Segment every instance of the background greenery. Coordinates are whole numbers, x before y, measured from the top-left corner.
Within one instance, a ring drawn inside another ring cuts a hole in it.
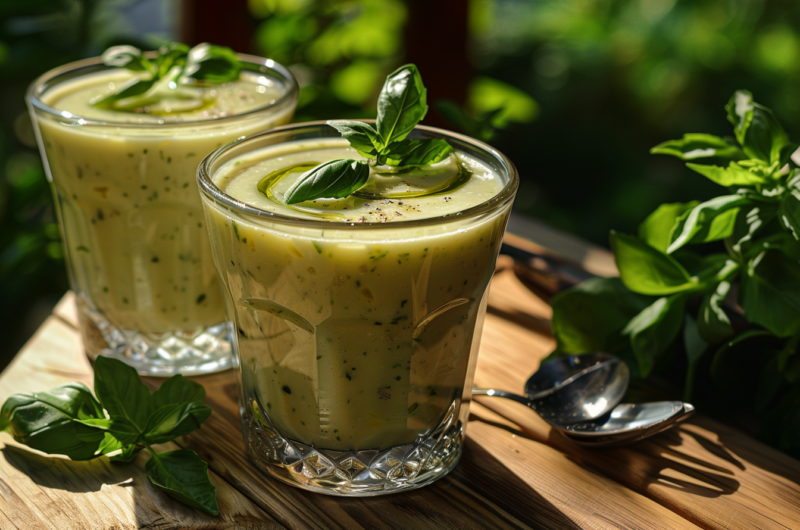
[[[469,85],[448,87],[470,115],[455,114],[445,103],[430,120],[445,119],[489,140],[516,163],[523,178],[516,209],[606,246],[609,228],[632,234],[640,221],[660,203],[712,198],[717,187],[685,169],[680,161],[647,155],[650,146],[693,130],[723,135],[729,132],[722,106],[734,90],[745,87],[780,116],[791,138],[800,133],[800,98],[796,97],[800,68],[800,5],[793,1],[727,0],[470,0],[468,13]],[[153,1],[47,0],[0,0],[0,300],[0,366],[9,360],[67,287],[57,229],[53,220],[50,196],[22,98],[29,82],[47,69],[78,58],[96,55],[107,46],[124,42],[148,48],[181,36],[173,29],[181,20],[174,2],[155,2],[172,8],[152,7]],[[375,98],[385,75],[406,59],[411,13],[423,12],[414,0],[250,0],[247,7],[253,32],[251,50],[290,65],[304,85],[297,120],[372,116]],[[158,11],[146,27],[131,27],[135,12],[145,4]],[[444,41],[459,30],[444,17],[436,28]],[[455,59],[426,50],[443,68]]]

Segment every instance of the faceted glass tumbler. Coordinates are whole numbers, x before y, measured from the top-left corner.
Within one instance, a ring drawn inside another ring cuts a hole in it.
[[[444,217],[385,223],[351,223],[298,219],[254,208],[225,194],[214,183],[214,174],[228,161],[268,146],[305,139],[312,150],[315,140],[339,136],[335,130],[321,122],[279,128],[223,147],[205,159],[197,171],[215,263],[220,274],[227,316],[233,328],[235,357],[240,373],[240,404],[245,440],[251,459],[267,473],[287,483],[321,493],[346,496],[377,495],[420,487],[446,475],[458,462],[461,452],[489,285],[518,182],[516,170],[508,159],[484,143],[437,129],[418,126],[411,138],[445,138],[454,148],[488,165],[504,185],[500,193],[484,203]]]
[[[70,283],[75,293],[85,348],[91,359],[101,354],[122,360],[144,374],[166,376],[178,373],[190,375],[219,371],[231,367],[231,347],[217,275],[215,270],[195,177],[198,163],[211,151],[233,140],[291,121],[298,96],[298,86],[289,71],[270,60],[240,54],[243,66],[242,78],[275,88],[280,95],[267,105],[244,113],[192,121],[152,118],[138,123],[92,120],[50,106],[46,103],[69,83],[77,83],[110,70],[97,58],[72,63],[45,73],[29,87],[27,98],[47,176],[52,188]]]

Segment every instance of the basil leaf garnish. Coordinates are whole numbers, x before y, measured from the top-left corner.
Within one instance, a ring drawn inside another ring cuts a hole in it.
[[[340,159],[326,162],[301,175],[286,193],[285,200],[286,204],[294,204],[305,201],[320,198],[340,198],[345,197],[361,187],[367,182],[369,175],[369,168],[367,162],[348,159]]]
[[[211,83],[221,83],[233,81],[239,78],[241,70],[241,63],[234,51],[229,48],[203,43],[191,49],[188,53],[186,64],[183,74],[188,77],[201,81]]]
[[[375,158],[384,147],[376,130],[369,124],[363,122],[346,120],[331,120],[326,123],[338,131],[342,136],[349,141],[350,145],[362,156],[366,158]]]
[[[426,115],[428,108],[426,101],[427,92],[417,67],[411,63],[400,67],[389,75],[379,96],[377,106],[377,130],[384,145],[403,140]]]
[[[154,454],[145,467],[146,474],[151,483],[172,497],[183,503],[213,515],[218,515],[219,509],[216,498],[216,489],[210,482],[208,472],[208,466],[195,452],[188,450],[177,450],[169,452]]]
[[[444,140],[440,139],[414,139],[392,144],[378,156],[378,163],[396,167],[406,167],[421,166],[433,164],[440,162],[449,156],[454,152],[453,148]]]
[[[132,46],[125,45],[109,47],[102,55],[102,60],[105,65],[124,68],[134,72],[141,71],[151,71],[151,63],[142,53],[139,49]]]
[[[134,79],[123,85],[119,92],[114,93],[94,103],[94,107],[109,109],[113,108],[115,102],[131,97],[139,96],[144,94],[154,86],[155,80],[148,80]]]
[[[238,79],[242,69],[242,65],[235,52],[229,48],[203,43],[193,48],[181,43],[170,43],[159,48],[157,56],[149,60],[138,48],[130,46],[117,46],[107,49],[102,56],[105,65],[129,69],[133,72],[145,72],[150,74],[149,78],[144,77],[136,78],[125,84],[119,90],[92,104],[98,108],[114,109],[117,101],[127,98],[141,96],[155,88],[153,97],[165,96],[180,86],[183,78],[191,79],[207,84],[225,83]]]
[[[439,163],[455,151],[444,139],[408,139],[407,137],[427,112],[426,90],[416,65],[410,64],[401,67],[387,77],[378,99],[378,114],[375,126],[364,122],[348,120],[333,120],[326,123],[338,131],[360,155],[382,166],[397,168],[410,168]],[[340,198],[348,196],[363,186],[369,178],[369,166],[365,161],[347,160],[333,160],[320,165],[300,176],[287,192],[285,199],[287,205],[320,198]],[[270,178],[265,178],[259,186],[259,191],[263,193],[263,181],[275,182]]]

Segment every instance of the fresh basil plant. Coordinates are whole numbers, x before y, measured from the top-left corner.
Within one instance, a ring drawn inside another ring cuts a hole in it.
[[[16,441],[48,454],[66,455],[74,460],[88,460],[112,453],[109,460],[129,462],[145,447],[152,455],[145,467],[146,476],[158,488],[179,501],[212,515],[219,514],[215,487],[210,483],[207,464],[192,450],[179,450],[157,453],[151,445],[167,442],[198,429],[213,411],[204,404],[205,391],[202,385],[176,375],[165,381],[152,395],[139,377],[135,369],[118,360],[100,356],[95,361],[95,397],[84,384],[70,383],[45,392],[11,395],[0,408],[0,430],[9,431]]]
[[[721,196],[702,202],[663,204],[643,221],[636,236],[611,232],[610,241],[621,278],[594,278],[562,293],[553,300],[553,331],[558,343],[554,355],[604,350],[626,358],[637,376],[644,377],[668,365],[671,357],[682,349],[686,356],[685,399],[690,398],[699,366],[704,360],[716,388],[743,395],[746,384],[730,389],[737,375],[744,375],[756,390],[752,401],[763,422],[762,436],[788,453],[800,454],[800,356],[797,347],[800,335],[800,155],[771,110],[755,102],[750,92],[738,90],[726,105],[727,117],[733,127],[734,138],[723,138],[707,134],[688,134],[654,147],[650,153],[671,155],[687,161],[687,167],[727,189]],[[712,253],[699,253],[700,245],[712,244]]]

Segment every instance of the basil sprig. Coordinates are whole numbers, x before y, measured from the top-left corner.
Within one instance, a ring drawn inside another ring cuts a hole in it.
[[[148,58],[140,49],[126,45],[110,47],[102,55],[103,63],[109,66],[124,68],[134,72],[149,73],[149,77],[135,78],[117,89],[119,90],[92,104],[98,108],[113,109],[115,103],[123,99],[140,96],[148,92],[160,81],[168,80],[167,88],[173,90],[182,84],[184,79],[189,79],[206,84],[214,84],[228,82],[238,79],[242,68],[241,62],[231,48],[202,43],[193,48],[181,43],[171,43],[160,47],[155,58]]]
[[[374,165],[403,169],[439,163],[453,153],[453,148],[443,139],[407,139],[408,135],[427,113],[426,90],[416,65],[408,64],[399,68],[388,76],[379,96],[377,106],[377,120],[375,126],[360,121],[336,120],[326,122],[340,133],[361,156],[371,160]],[[301,175],[284,197],[287,205],[320,198],[337,198],[346,197],[366,184],[369,177],[368,162],[349,159],[342,159],[325,163]]]
[[[145,447],[152,455],[145,467],[146,476],[155,486],[179,501],[213,515],[219,514],[215,488],[209,481],[207,464],[193,451],[181,450],[159,453],[153,450],[152,445],[167,442],[198,429],[213,411],[204,404],[205,391],[202,385],[176,375],[164,382],[152,395],[134,369],[120,361],[102,356],[95,361],[95,397],[84,384],[70,383],[45,392],[11,395],[0,408],[0,430],[8,430],[16,441],[48,454],[66,455],[74,460],[87,460],[118,451],[110,460],[129,462]]]

